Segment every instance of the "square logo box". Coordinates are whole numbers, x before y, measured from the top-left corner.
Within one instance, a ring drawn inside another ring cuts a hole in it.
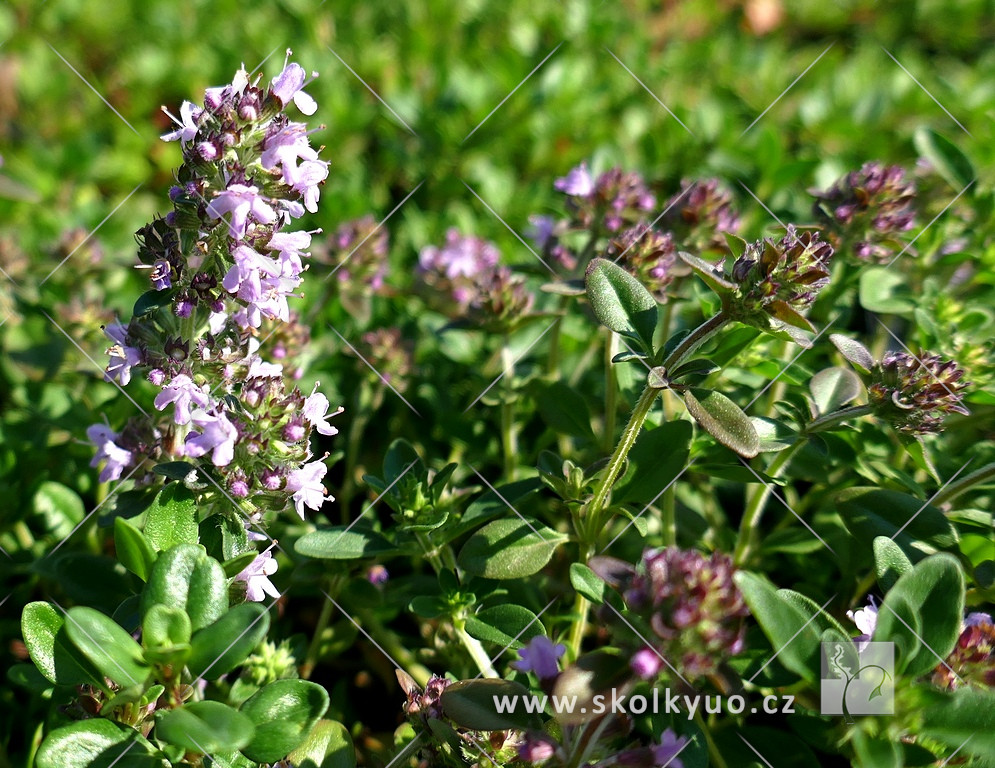
[[[821,713],[828,715],[861,716],[894,714],[894,644],[889,642],[860,642],[856,643],[822,642],[821,647]]]

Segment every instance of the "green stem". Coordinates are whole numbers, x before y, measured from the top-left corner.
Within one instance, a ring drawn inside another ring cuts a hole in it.
[[[503,385],[504,393],[501,404],[501,436],[504,461],[504,477],[510,482],[515,480],[518,462],[517,432],[515,428],[513,403],[511,399],[513,390],[514,360],[507,335],[503,343],[501,353],[502,370],[504,371]]]
[[[675,483],[671,483],[669,487],[664,491],[661,500],[662,526],[661,533],[662,543],[664,547],[669,547],[676,546],[677,540],[676,511],[676,498]]]
[[[696,710],[694,719],[700,730],[705,740],[708,750],[710,758],[710,764],[715,768],[729,768],[726,763],[713,739],[709,728],[700,712]]]
[[[602,516],[612,487],[621,472],[628,454],[635,442],[641,428],[650,412],[660,390],[647,386],[640,397],[599,481],[592,498],[586,506],[588,520],[586,530],[596,538],[601,529]]]
[[[936,495],[931,502],[932,505],[939,506],[952,500],[972,487],[990,478],[995,477],[995,463],[991,463],[949,484]]]
[[[481,674],[486,678],[498,678],[499,676],[493,666],[492,661],[479,641],[472,637],[466,632],[464,620],[460,619],[453,622],[457,635],[465,648],[477,666]]]
[[[574,607],[573,611],[576,616],[569,635],[568,646],[572,654],[571,658],[575,660],[579,657],[583,640],[588,624],[588,615],[590,603],[579,591],[575,596]],[[583,546],[578,554],[578,562],[585,565],[594,553],[593,546]],[[586,538],[586,532],[582,535]]]
[[[615,354],[616,344],[615,334],[609,331],[605,345],[605,412],[604,435],[604,450],[609,452],[614,444],[614,436],[616,425],[618,388],[615,373],[615,367],[611,362]]]
[[[749,500],[741,522],[734,554],[734,561],[736,565],[741,566],[747,561],[755,542],[763,509],[772,492],[772,484],[764,484]],[[794,456],[805,444],[805,439],[799,439],[793,444],[779,453],[777,457],[768,468],[767,473],[770,477],[775,478],[781,470],[787,466]]]
[[[704,322],[683,339],[668,357],[661,364],[666,371],[672,371],[678,366],[700,346],[731,320],[724,312],[720,311],[714,316]]]
[[[811,434],[832,429],[841,424],[849,420],[863,416],[871,413],[873,409],[870,405],[859,405],[839,410],[829,414],[824,415],[810,422],[805,429],[805,433]]]
[[[311,641],[307,649],[305,658],[300,668],[300,674],[303,679],[308,679],[316,666],[318,659],[323,635],[330,622],[333,613],[334,605],[330,599],[325,599],[320,612]],[[329,592],[333,594],[337,591],[335,584],[329,584]]]

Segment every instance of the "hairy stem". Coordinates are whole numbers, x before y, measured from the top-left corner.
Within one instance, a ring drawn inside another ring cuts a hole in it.
[[[931,503],[936,507],[952,500],[972,487],[981,483],[995,476],[995,463],[991,463],[949,484],[934,497]]]
[[[734,563],[739,566],[743,565],[747,560],[755,543],[764,506],[772,493],[771,484],[765,484],[754,493],[749,500],[741,522],[734,552]],[[777,457],[768,468],[767,474],[774,479],[790,462],[795,455],[805,444],[805,439],[799,439],[793,444],[779,453]]]
[[[618,390],[614,366],[611,362],[616,350],[615,333],[609,332],[605,344],[605,411],[604,434],[604,450],[610,451],[614,443],[614,435],[616,427],[617,395]]]
[[[720,311],[714,316],[703,323],[686,336],[662,363],[663,368],[669,372],[676,368],[700,346],[731,320],[724,312]]]

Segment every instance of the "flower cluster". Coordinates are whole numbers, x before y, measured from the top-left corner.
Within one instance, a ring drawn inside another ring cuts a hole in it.
[[[726,310],[733,319],[764,329],[771,327],[771,320],[799,326],[799,313],[811,306],[820,290],[828,284],[830,279],[829,263],[834,253],[833,247],[827,242],[820,240],[818,232],[810,231],[799,232],[790,225],[784,237],[777,241],[767,238],[749,244],[733,265],[729,278],[735,286],[735,292],[730,298]]]
[[[749,614],[743,596],[733,580],[735,569],[730,556],[716,552],[707,557],[696,551],[670,547],[659,550],[646,550],[636,566],[611,558],[599,557],[590,561],[591,568],[620,592],[631,610],[638,616],[646,619],[649,627],[656,636],[656,649],[644,648],[634,654],[630,665],[637,676],[654,678],[660,669],[660,656],[677,661],[683,674],[691,679],[716,673],[720,662],[743,651],[745,635],[744,619]]]
[[[376,381],[390,386],[396,391],[402,393],[406,390],[408,381],[414,365],[412,345],[403,338],[401,330],[395,327],[377,329],[365,332],[361,337],[360,354],[374,367],[374,371],[363,361],[358,361],[358,366],[364,375],[372,376]]]
[[[872,161],[842,178],[827,190],[814,192],[816,199],[815,212],[837,236],[842,246],[859,260],[887,263],[893,259],[896,251],[903,247],[902,235],[915,226],[916,184],[900,166],[885,166]]]
[[[645,224],[640,224],[626,230],[611,242],[611,252],[624,268],[639,279],[660,301],[664,301],[667,288],[679,272],[676,246],[674,236],[670,233],[651,228]]]
[[[377,294],[383,290],[388,272],[389,235],[385,227],[380,226],[371,214],[346,222],[339,226],[330,240],[330,253],[322,256],[314,255],[320,259],[338,267],[335,276],[340,291],[349,294]]]
[[[963,372],[955,362],[944,360],[937,355],[922,352],[917,356],[904,352],[888,352],[871,370],[867,387],[869,402],[879,417],[890,422],[900,432],[911,434],[937,433],[941,431],[944,418],[951,413],[968,414],[968,410],[963,406],[961,392],[968,384],[962,380]]]
[[[181,142],[184,161],[170,195],[174,210],[138,231],[139,259],[148,270],[151,288],[138,302],[131,322],[106,325],[105,332],[112,342],[105,377],[126,386],[134,369],[141,368],[159,391],[154,400],[155,410],[169,412],[169,418],[154,425],[135,419],[119,433],[100,423],[87,431],[97,450],[93,465],[103,462],[102,482],[132,475],[139,482],[153,481],[152,466],[159,461],[205,460],[220,480],[217,489],[256,520],[263,510],[278,511],[291,503],[302,518],[306,508],[317,509],[325,501],[324,462],[312,458],[309,442],[312,431],[333,436],[328,400],[315,390],[308,396],[284,382],[285,371],[296,379],[301,370],[290,366],[308,332],[291,317],[287,298],[297,295],[312,232],[285,230],[291,221],[315,209],[328,166],[310,145],[306,125],[292,121],[281,111],[292,101],[304,114],[313,114],[315,103],[303,90],[306,78],[299,64],[290,64],[266,87],[240,70],[230,85],[207,90],[203,108],[184,102],[178,128],[162,138]],[[273,590],[266,577],[276,565],[264,554],[241,576],[253,600]],[[259,356],[263,324],[285,324],[272,330],[274,364]]]
[[[736,234],[740,229],[740,217],[734,207],[732,194],[715,178],[700,180],[682,180],[680,191],[667,201],[661,223],[668,228],[682,249],[694,252],[723,249],[725,245],[724,233]]]
[[[969,614],[964,621],[961,633],[953,650],[946,660],[935,668],[932,677],[933,683],[944,688],[951,689],[964,684],[974,684],[995,689],[995,625],[990,615],[978,612]]]
[[[419,258],[418,273],[424,284],[431,289],[430,299],[443,311],[452,316],[463,318],[475,325],[491,330],[503,330],[530,311],[534,298],[526,287],[524,278],[512,272],[508,267],[498,264],[499,253],[495,245],[478,237],[464,236],[456,229],[449,229],[443,247],[428,246],[422,250]]]
[[[593,179],[585,164],[580,164],[565,177],[555,180],[554,187],[568,196],[567,205],[574,225],[586,229],[594,228],[607,233],[617,233],[626,226],[638,223],[655,207],[656,199],[639,173],[625,172],[618,168],[612,168]]]

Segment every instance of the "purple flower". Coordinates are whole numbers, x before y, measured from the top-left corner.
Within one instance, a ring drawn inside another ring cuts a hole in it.
[[[238,437],[238,431],[224,413],[214,413],[197,408],[191,415],[192,423],[202,432],[187,434],[185,446],[186,455],[195,458],[203,456],[209,451],[213,452],[211,459],[216,466],[227,466],[233,459],[235,443]]]
[[[559,673],[558,659],[567,651],[564,644],[553,644],[549,638],[543,635],[535,636],[524,648],[519,650],[520,661],[513,662],[511,666],[520,671],[524,672],[533,671],[540,680],[554,679]]]
[[[368,569],[366,576],[368,581],[376,586],[380,586],[386,583],[389,579],[389,574],[387,569],[382,564],[375,564]]]
[[[235,240],[241,240],[245,235],[249,214],[259,223],[266,224],[274,222],[277,217],[276,212],[260,194],[257,187],[243,184],[233,184],[225,190],[219,193],[207,206],[207,213],[210,218],[217,219],[231,212],[230,233]]]
[[[246,585],[246,599],[250,601],[259,602],[263,601],[265,595],[275,598],[280,598],[280,593],[268,578],[278,570],[278,564],[271,554],[271,550],[277,545],[275,541],[268,548],[261,553],[242,571],[234,578],[239,581],[243,581]]]
[[[189,423],[191,419],[191,404],[206,409],[209,403],[208,385],[198,387],[187,374],[178,374],[171,381],[156,397],[154,401],[155,408],[160,411],[165,409],[170,403],[174,404],[174,422],[179,425],[184,425]]]
[[[659,744],[651,747],[653,753],[655,766],[667,766],[670,768],[683,768],[683,762],[676,757],[688,742],[686,737],[678,737],[672,729],[668,728],[661,735],[661,739]]]
[[[873,367],[867,388],[869,404],[874,408],[876,415],[890,422],[897,431],[912,434],[939,433],[946,416],[953,413],[969,416],[969,411],[962,403],[962,392],[969,384],[963,380],[964,371],[954,362],[920,349],[918,356],[904,352],[889,352]]]
[[[92,444],[96,447],[96,452],[90,463],[90,467],[96,467],[102,460],[107,462],[101,471],[99,477],[100,482],[120,479],[123,469],[131,463],[133,457],[131,452],[119,446],[115,441],[120,435],[103,424],[94,424],[87,429],[87,435]]]
[[[139,364],[142,359],[142,352],[137,348],[128,346],[126,342],[128,327],[119,323],[111,323],[104,328],[105,333],[115,344],[106,351],[110,357],[104,377],[107,382],[118,380],[123,387],[130,382],[132,367]]]
[[[261,160],[262,166],[267,170],[280,168],[284,183],[293,186],[298,178],[298,160],[313,161],[318,160],[318,153],[310,144],[307,137],[307,130],[304,124],[291,122],[264,139]]]
[[[637,676],[643,679],[651,679],[656,677],[662,665],[662,661],[658,652],[648,647],[640,650],[635,653],[630,661],[630,667]]]
[[[297,108],[305,115],[312,115],[317,110],[317,105],[313,98],[302,91],[305,84],[306,74],[302,67],[295,62],[285,66],[284,70],[272,80],[270,91],[280,102],[285,108],[292,100]]]
[[[330,404],[327,398],[317,390],[318,383],[316,383],[312,394],[306,398],[302,411],[303,417],[321,434],[330,436],[337,434],[338,430],[327,422]],[[344,409],[340,406],[331,416],[341,413]]]
[[[320,194],[320,185],[328,176],[328,162],[314,160],[302,163],[295,173],[292,188],[302,195],[305,209],[311,213],[317,212],[317,204]]]
[[[536,763],[544,761],[554,756],[556,752],[558,745],[552,738],[544,734],[529,733],[521,743],[518,749],[518,755],[521,760],[528,762]]]
[[[198,129],[197,122],[203,111],[202,109],[191,102],[185,101],[181,104],[179,120],[171,115],[170,116],[179,127],[178,129],[172,132],[162,135],[161,139],[165,141],[171,141],[180,140],[182,145],[193,140],[196,135]]]
[[[261,378],[278,378],[282,377],[283,371],[283,366],[279,364],[267,363],[257,356],[252,358],[248,371],[246,375],[246,379]]]
[[[574,168],[564,177],[556,179],[554,183],[554,188],[559,191],[572,196],[585,197],[591,194],[594,190],[594,181],[587,168],[586,162],[582,162],[580,165]]]
[[[171,275],[171,267],[168,261],[164,259],[158,259],[153,263],[150,278],[155,289],[159,291],[170,288],[172,284]]]
[[[304,465],[301,469],[293,470],[287,474],[285,490],[291,493],[296,510],[301,519],[305,518],[304,508],[319,509],[326,500],[330,500],[330,497],[325,497],[327,492],[323,485],[322,480],[328,470],[322,461],[315,461]]]
[[[423,249],[419,257],[419,265],[422,270],[441,273],[450,280],[461,277],[472,278],[497,265],[499,255],[497,249],[492,243],[476,237],[464,237],[457,229],[453,228],[447,231],[445,244],[441,249],[431,246]]]

